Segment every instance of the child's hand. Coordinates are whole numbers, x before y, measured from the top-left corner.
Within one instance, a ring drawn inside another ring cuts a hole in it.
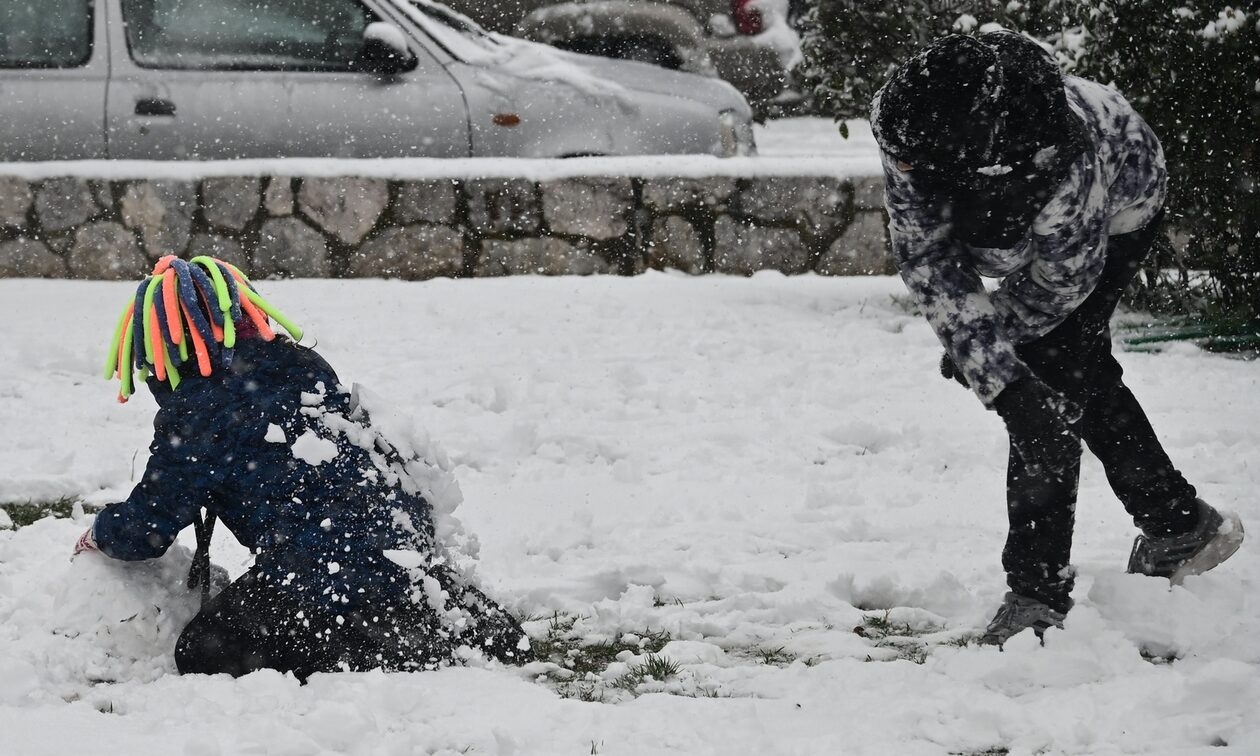
[[[98,547],[93,534],[93,530],[90,526],[78,539],[75,544],[72,556],[76,556],[87,551],[99,551]]]

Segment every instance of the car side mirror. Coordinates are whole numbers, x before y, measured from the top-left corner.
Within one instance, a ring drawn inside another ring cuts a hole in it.
[[[393,24],[382,22],[372,22],[364,29],[362,46],[356,61],[356,66],[359,70],[388,75],[392,75],[412,70],[417,65],[417,58],[408,45],[407,39],[402,29]]]

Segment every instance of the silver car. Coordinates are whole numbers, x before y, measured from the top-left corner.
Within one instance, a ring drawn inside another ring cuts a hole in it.
[[[584,56],[489,32],[430,0],[6,0],[0,7],[0,161],[86,159],[220,159],[294,157],[367,158],[497,156],[539,157],[696,153],[726,156],[753,152],[751,114],[743,97],[725,82],[637,63]]]

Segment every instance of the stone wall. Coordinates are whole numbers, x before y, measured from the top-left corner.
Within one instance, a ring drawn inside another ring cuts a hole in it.
[[[525,178],[390,180],[373,177],[207,177],[194,181],[0,177],[0,277],[68,277],[86,279],[134,279],[162,255],[213,255],[237,264],[255,277],[379,277],[415,279],[533,274],[551,275],[609,273],[632,275],[650,268],[749,275],[761,270],[832,275],[890,273],[880,178],[790,177],[640,178],[601,176],[537,181]]]

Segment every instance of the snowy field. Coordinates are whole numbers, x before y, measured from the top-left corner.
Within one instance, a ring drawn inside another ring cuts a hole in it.
[[[1075,559],[1081,575],[1065,631],[1049,631],[1044,648],[1026,633],[1002,651],[965,644],[1001,600],[1005,440],[998,419],[935,371],[939,348],[925,323],[899,308],[897,279],[686,277],[655,273],[634,278],[263,282],[263,293],[311,332],[344,381],[362,383],[413,416],[446,450],[465,497],[456,514],[481,539],[480,573],[488,591],[522,616],[537,643],[615,643],[622,653],[587,676],[554,665],[461,668],[413,675],[318,675],[307,685],[268,671],[238,679],[175,676],[170,649],[195,600],[176,586],[189,557],[178,548],[156,564],[122,567],[91,553],[72,562],[69,551],[89,517],[0,531],[0,754],[122,753],[131,756],[267,754],[1177,754],[1260,753],[1260,564],[1254,541],[1220,569],[1178,587],[1122,572],[1134,531],[1092,459],[1083,469]],[[132,284],[0,280],[7,330],[0,348],[0,502],[77,495],[97,504],[125,496],[145,462],[153,405],[144,390],[125,406],[99,375],[110,330]],[[1182,349],[1122,356],[1128,377],[1176,460],[1210,503],[1236,511],[1260,535],[1260,365]],[[237,575],[249,555],[221,538],[213,558]]]

